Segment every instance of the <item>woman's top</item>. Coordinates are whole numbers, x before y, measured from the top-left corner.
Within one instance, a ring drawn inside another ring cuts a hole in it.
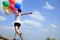
[[[19,15],[15,15],[15,23],[21,23],[20,19],[21,17],[21,13],[17,14]]]

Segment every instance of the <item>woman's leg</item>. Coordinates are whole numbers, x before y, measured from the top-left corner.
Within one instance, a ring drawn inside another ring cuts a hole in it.
[[[20,36],[21,40],[23,40],[23,34],[19,32],[19,30],[18,26],[15,26],[15,30],[16,34],[15,32],[15,38],[17,34]]]
[[[18,27],[18,26],[15,27],[16,31],[16,35],[17,33],[19,36],[20,33]]]
[[[16,40],[16,36],[19,35],[18,26],[15,26],[15,33],[14,40]]]
[[[21,32],[19,35],[21,39],[22,40],[23,40],[23,34]]]
[[[14,27],[15,29],[15,33],[14,40],[17,35],[16,31],[16,27]]]

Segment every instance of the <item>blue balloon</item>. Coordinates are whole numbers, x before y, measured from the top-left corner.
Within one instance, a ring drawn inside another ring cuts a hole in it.
[[[14,6],[16,9],[21,8],[21,4],[20,3],[16,3]]]

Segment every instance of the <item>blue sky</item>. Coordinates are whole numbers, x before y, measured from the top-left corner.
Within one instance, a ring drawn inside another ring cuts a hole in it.
[[[30,15],[22,16],[21,18],[22,24],[21,28],[19,30],[23,33],[24,37],[25,40],[45,40],[45,38],[49,36],[51,38],[57,38],[55,39],[60,40],[60,30],[59,32],[60,28],[60,7],[59,3],[60,5],[60,0],[16,0],[19,1],[21,3],[22,7],[22,13],[30,12],[30,11],[34,14]],[[14,29],[13,24],[15,18],[13,17],[15,17],[13,13],[9,13],[11,14],[8,16],[6,16],[2,8],[2,1],[4,0],[0,0],[0,34],[6,35],[10,37],[13,37],[14,33]]]

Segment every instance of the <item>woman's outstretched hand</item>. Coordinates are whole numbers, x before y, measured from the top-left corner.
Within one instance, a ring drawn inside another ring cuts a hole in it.
[[[32,14],[32,12],[28,13],[31,14]]]

